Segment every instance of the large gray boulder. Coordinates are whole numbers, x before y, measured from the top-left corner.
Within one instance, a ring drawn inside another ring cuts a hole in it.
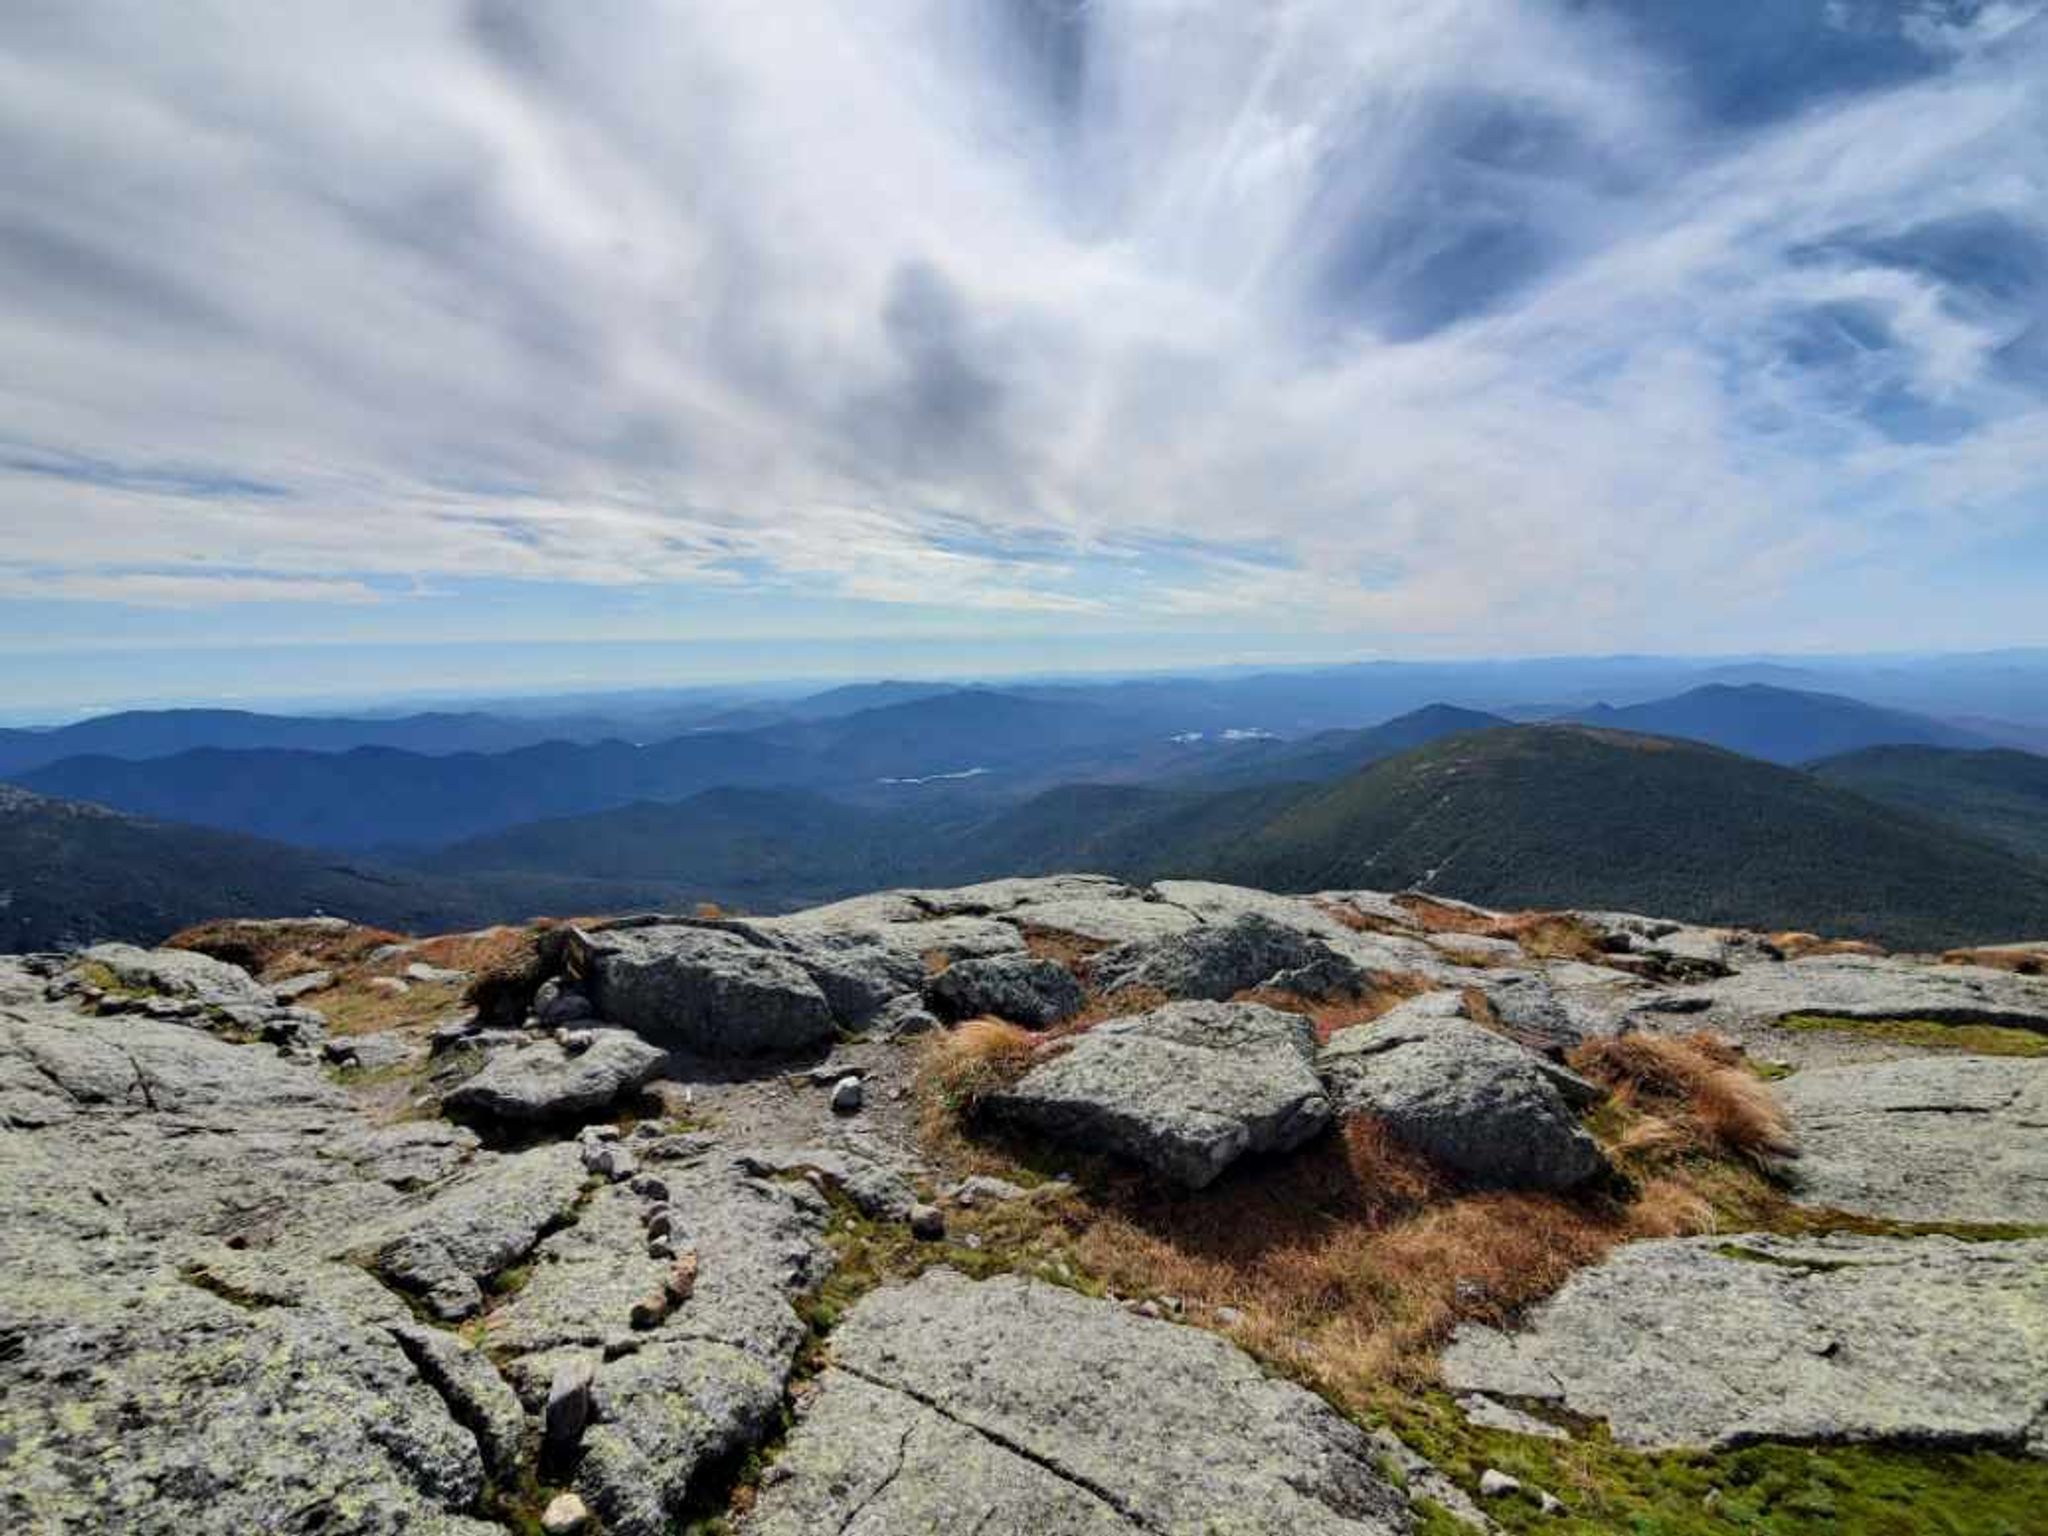
[[[445,1096],[446,1110],[462,1117],[517,1124],[567,1120],[603,1111],[657,1077],[667,1063],[667,1053],[628,1030],[593,1029],[571,1034],[569,1045],[545,1036],[521,1047],[494,1053],[484,1067]]]
[[[819,984],[792,958],[761,947],[740,935],[698,925],[654,925],[600,930],[581,937],[580,962],[586,970],[586,990],[601,1018],[634,1030],[658,1045],[709,1055],[755,1056],[802,1050],[831,1040],[839,1026]]]
[[[1268,1377],[1236,1347],[1209,1333],[1135,1317],[1110,1303],[1013,1276],[978,1283],[939,1269],[904,1287],[872,1293],[853,1308],[832,1337],[832,1362],[747,1524],[752,1536],[873,1536],[944,1531],[1084,1536],[1227,1531],[1239,1536],[1388,1536],[1411,1528],[1403,1496],[1386,1480],[1371,1440],[1305,1389]]]
[[[1776,1086],[1791,1117],[1802,1154],[1790,1172],[1800,1198],[1815,1205],[1909,1221],[2048,1224],[2048,1060],[1942,1055],[1800,1071]]]
[[[1407,1143],[1468,1182],[1490,1187],[1565,1189],[1586,1181],[1606,1166],[1597,1145],[1579,1121],[1575,1109],[1598,1100],[1600,1090],[1534,1052],[1455,1014],[1457,995],[1439,993],[1403,1005],[1376,1022],[1339,1031],[1319,1055],[1317,1066],[1340,1112],[1374,1114]]]
[[[1187,1002],[1099,1025],[985,1103],[991,1115],[1078,1150],[1119,1154],[1194,1189],[1208,1185],[1235,1160],[1250,1153],[1291,1150],[1323,1128],[1330,1116],[1330,1104],[1312,1068],[1315,1046],[1313,1029],[1305,1018],[1257,1005]]]
[[[933,1011],[949,1023],[980,1015],[992,1015],[1032,1028],[1045,1028],[1079,1013],[1085,1001],[1081,985],[1065,967],[1054,961],[1021,954],[960,961],[933,978],[925,990]]]
[[[1253,988],[1270,988],[1318,998],[1356,988],[1366,979],[1362,970],[1323,939],[1258,912],[1246,912],[1223,923],[1196,927],[1163,937],[1119,946],[1096,957],[1089,968],[1092,982],[1105,993],[1136,987],[1153,989],[1171,998],[1222,1001]]]
[[[1450,1390],[1554,1401],[1573,1413],[1605,1419],[1619,1443],[1638,1447],[1725,1446],[1763,1439],[2002,1448],[2048,1454],[2048,1242],[1964,1243],[1941,1237],[1788,1239],[1751,1235],[1635,1243],[1572,1278],[1513,1335],[1468,1325],[1456,1335],[1441,1364]]]

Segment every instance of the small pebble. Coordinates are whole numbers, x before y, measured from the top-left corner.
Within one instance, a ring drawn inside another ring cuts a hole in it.
[[[910,1229],[914,1237],[928,1242],[943,1239],[946,1229],[944,1213],[936,1206],[921,1203],[912,1206],[908,1217]]]
[[[1496,1468],[1487,1468],[1482,1473],[1479,1484],[1479,1491],[1483,1497],[1492,1498],[1503,1497],[1518,1492],[1522,1486],[1518,1479]]]
[[[572,1492],[563,1492],[550,1501],[541,1517],[541,1528],[546,1536],[574,1536],[587,1528],[590,1518],[589,1511],[579,1496]]]
[[[853,1075],[840,1078],[832,1090],[830,1105],[835,1113],[848,1114],[856,1112],[862,1107],[864,1094],[861,1079]]]

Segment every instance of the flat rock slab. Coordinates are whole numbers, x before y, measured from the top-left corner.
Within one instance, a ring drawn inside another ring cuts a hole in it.
[[[1579,1121],[1576,1109],[1601,1097],[1600,1090],[1523,1046],[1457,1015],[1458,994],[1436,992],[1402,1005],[1378,1021],[1338,1032],[1319,1055],[1317,1066],[1340,1112],[1374,1115],[1403,1140],[1441,1166],[1472,1183],[1491,1187],[1565,1189],[1586,1181],[1606,1166],[1597,1144]]]
[[[1879,1442],[2048,1452],[2048,1241],[1966,1243],[1944,1237],[1787,1239],[1749,1235],[1636,1243],[1575,1276],[1514,1335],[1470,1326],[1460,1329],[1442,1360],[1444,1381],[1452,1390],[1545,1400],[1608,1422],[1617,1441],[1635,1447],[1726,1446],[1756,1441]]]
[[[460,1116],[512,1123],[533,1123],[570,1119],[606,1109],[652,1080],[667,1065],[667,1053],[629,1030],[597,1029],[580,1032],[588,1043],[576,1052],[545,1036],[516,1049],[495,1053],[483,1068],[445,1096],[445,1108]]]
[[[814,1404],[799,1423],[746,1528],[754,1536],[905,1536],[909,1533],[975,1531],[987,1536],[1127,1536],[1131,1533],[1229,1532],[1236,1536],[1364,1536],[1409,1530],[1405,1500],[1383,1477],[1370,1439],[1306,1390],[1265,1376],[1248,1356],[1213,1334],[1136,1317],[1113,1304],[1014,1276],[976,1282],[940,1269],[905,1287],[873,1293],[854,1307],[832,1337],[833,1360]]]
[[[1824,956],[1781,962],[1756,962],[1723,979],[1665,992],[1646,1004],[1650,1014],[1684,1011],[1689,1027],[1709,1026],[1736,1029],[1771,1024],[1796,1013],[1866,1020],[1921,1019],[1952,1023],[1994,1023],[2048,1031],[2048,978],[2023,976],[1990,967],[1936,964],[1890,957]]]
[[[1802,1154],[1790,1170],[1802,1201],[1902,1221],[2048,1224],[2048,1059],[1940,1055],[1802,1071],[1775,1085],[1791,1116]]]
[[[1205,1187],[1233,1162],[1248,1153],[1291,1150],[1322,1129],[1330,1118],[1330,1104],[1312,1068],[1316,1041],[1306,1018],[1257,1005],[1185,1001],[1100,1025],[1078,1038],[1066,1052],[1032,1069],[1018,1083],[986,1100],[988,1113],[1078,1151],[1117,1153],[1191,1188]]]

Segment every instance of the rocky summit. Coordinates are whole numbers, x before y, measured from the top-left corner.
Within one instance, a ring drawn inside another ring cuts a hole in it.
[[[1068,875],[881,893],[775,918],[676,913],[405,940],[326,920],[211,924],[156,950],[117,946],[0,958],[0,1518],[28,1532],[660,1533],[1415,1533],[1454,1530],[1854,1530],[1871,1510],[1938,1529],[2022,1530],[2048,1493],[2048,981],[1982,951],[1949,959],[1596,912],[1503,913],[1401,892],[1285,896],[1217,884]]]

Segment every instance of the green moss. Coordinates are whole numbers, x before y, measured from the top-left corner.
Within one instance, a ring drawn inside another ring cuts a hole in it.
[[[1851,1033],[1900,1045],[1987,1055],[2030,1057],[2048,1057],[2048,1033],[2022,1028],[1984,1024],[1949,1024],[1927,1019],[1859,1019],[1819,1014],[1794,1014],[1779,1020],[1781,1027],[1797,1030]]]
[[[2039,1513],[2048,1494],[2048,1463],[1999,1453],[1766,1444],[1719,1452],[1638,1453],[1615,1445],[1597,1425],[1565,1443],[1473,1428],[1442,1393],[1387,1399],[1382,1407],[1389,1426],[1462,1486],[1476,1490],[1480,1473],[1493,1466],[1562,1499],[1563,1515],[1544,1516],[1531,1495],[1488,1502],[1487,1511],[1509,1532],[1637,1533],[1641,1536],[1727,1536],[1732,1530],[1774,1536],[2016,1536],[2039,1529]],[[1424,1521],[1425,1532],[1449,1531]]]

